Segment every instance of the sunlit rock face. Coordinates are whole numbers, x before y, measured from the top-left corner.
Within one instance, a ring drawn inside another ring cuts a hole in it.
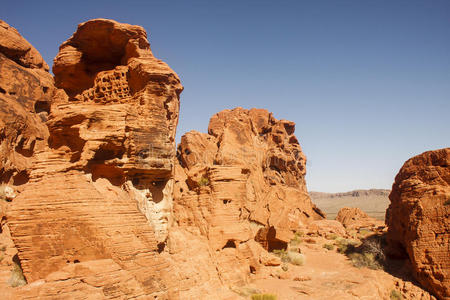
[[[422,285],[440,299],[450,299],[450,174],[450,148],[443,149],[426,152],[407,160],[396,176],[390,196],[391,203],[386,214],[386,221],[388,228],[387,240],[389,245],[389,254],[395,256],[408,256],[413,266],[415,276]]]
[[[305,181],[306,167],[306,159],[294,134],[295,124],[289,121],[276,119],[268,110],[235,108],[217,113],[211,118],[208,129],[208,134],[192,131],[185,134],[181,139],[177,155],[179,164],[175,170],[174,207],[175,231],[189,232],[191,240],[196,239],[198,244],[206,243],[210,254],[202,265],[207,265],[207,261],[212,260],[219,270],[221,280],[230,284],[245,283],[250,273],[258,273],[269,260],[266,255],[268,250],[285,249],[297,230],[306,226],[309,222],[323,218],[323,214],[312,204],[307,192]]]
[[[53,289],[63,289],[68,296],[87,291],[99,281],[109,285],[100,292],[105,298],[150,296],[165,300],[176,291],[170,279],[171,266],[165,255],[169,227],[172,219],[173,175],[175,156],[175,135],[179,111],[179,97],[183,88],[177,75],[165,63],[153,57],[144,28],[103,19],[95,19],[79,25],[72,37],[62,44],[53,66],[55,85],[50,75],[50,94],[44,120],[35,131],[43,145],[30,152],[27,172],[16,197],[8,210],[7,219],[25,277],[29,283],[44,279],[45,285],[25,291],[18,291],[18,296],[50,295]],[[123,285],[123,280],[130,282],[129,286]],[[34,95],[34,99],[48,98]],[[28,147],[26,140],[22,144]]]

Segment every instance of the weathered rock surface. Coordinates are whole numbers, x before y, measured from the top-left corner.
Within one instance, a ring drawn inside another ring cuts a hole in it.
[[[5,90],[8,113],[15,108],[26,117],[25,128],[21,130],[5,125],[3,130],[12,132],[1,153],[8,159],[1,168],[17,172],[27,170],[21,181],[4,177],[18,193],[5,214],[25,278],[29,284],[13,292],[13,297],[61,297],[91,294],[101,298],[151,297],[159,299],[178,298],[178,289],[175,282],[168,279],[172,270],[168,256],[164,254],[171,217],[175,147],[174,137],[178,120],[179,96],[183,88],[177,75],[164,63],[153,57],[143,28],[98,18],[79,25],[76,33],[62,45],[54,65],[56,88],[48,72],[48,82],[32,76],[29,70],[8,59],[2,66],[9,78],[1,77],[0,85]],[[8,146],[29,160],[9,157]],[[8,85],[11,78],[21,83],[15,93]],[[45,107],[45,116],[38,116],[40,106]],[[7,73],[13,67],[10,73],[22,75],[18,79]],[[14,58],[21,63],[27,60]]]
[[[12,27],[0,19],[0,178],[2,182],[9,182],[18,185],[25,183],[31,164],[31,157],[36,149],[42,147],[44,141],[48,136],[48,130],[43,123],[46,119],[54,91],[52,77],[48,72],[48,67],[38,52]]]
[[[349,207],[345,207],[340,209],[337,215],[336,220],[342,223],[346,229],[350,229],[369,228],[383,225],[383,222],[370,217],[363,211],[359,208]]]
[[[389,228],[387,238],[392,255],[407,255],[412,262],[417,280],[427,289],[441,299],[450,299],[450,174],[450,148],[425,152],[406,161],[396,177],[390,197],[391,203],[386,214],[386,222]]]
[[[210,255],[218,268],[221,280],[233,284],[245,283],[250,273],[258,273],[262,265],[270,265],[266,250],[286,249],[288,243],[294,236],[296,230],[314,220],[322,219],[323,215],[311,202],[305,186],[306,159],[294,134],[295,123],[288,121],[275,119],[268,111],[261,109],[246,110],[241,108],[219,112],[211,118],[207,134],[192,131],[184,135],[178,148],[179,165],[175,168],[174,216],[178,230],[192,232],[208,243]]]

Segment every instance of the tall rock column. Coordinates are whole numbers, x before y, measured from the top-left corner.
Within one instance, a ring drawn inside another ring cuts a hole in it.
[[[28,179],[8,213],[8,223],[27,282],[43,280],[48,284],[25,290],[19,296],[51,295],[52,290],[61,290],[59,296],[91,293],[92,286],[102,287],[93,293],[100,298],[125,298],[149,295],[156,299],[170,299],[171,266],[164,254],[172,214],[173,174],[175,155],[175,135],[179,111],[179,97],[183,88],[176,73],[152,55],[145,31],[142,27],[97,18],[81,24],[71,38],[62,44],[54,63],[55,85],[59,89],[53,98],[46,124],[48,129],[48,145],[33,154]]]

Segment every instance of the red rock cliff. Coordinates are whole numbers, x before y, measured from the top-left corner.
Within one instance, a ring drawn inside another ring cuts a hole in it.
[[[388,232],[388,241],[392,255],[407,255],[412,263],[416,277],[423,286],[441,299],[450,299],[450,168],[450,148],[425,152],[406,161],[396,177],[390,196],[391,203],[386,214],[386,222],[389,227]]]
[[[7,221],[27,283],[42,282],[29,288],[16,290],[15,297],[53,297],[55,290],[60,298],[91,294],[95,298],[155,297],[159,299],[177,298],[176,284],[170,279],[171,265],[164,255],[171,215],[175,145],[174,138],[178,118],[179,96],[183,88],[177,75],[164,63],[152,56],[144,28],[103,19],[97,19],[80,24],[73,36],[62,45],[54,63],[56,88],[47,72],[48,85],[26,68],[44,66],[36,56],[34,48],[13,52],[7,61],[3,54],[1,68],[20,70],[18,81],[23,90],[13,91],[2,76],[1,85],[8,110],[17,110],[19,118],[27,120],[10,129],[8,122],[1,127],[6,137],[3,147],[12,147],[18,154],[12,155],[3,150],[3,179],[17,194],[7,211]],[[19,186],[14,176],[23,170],[27,171]],[[36,140],[41,141],[41,147],[34,146]],[[22,58],[14,53],[24,53]],[[46,114],[38,117],[41,110]]]

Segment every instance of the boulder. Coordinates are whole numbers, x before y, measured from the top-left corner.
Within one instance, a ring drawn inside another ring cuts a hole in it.
[[[440,299],[450,299],[450,174],[450,148],[425,152],[406,161],[396,177],[390,196],[391,203],[386,213],[386,223],[388,227],[387,240],[389,247],[389,254],[396,256],[407,256],[411,261],[414,271],[414,275],[421,284]]]

